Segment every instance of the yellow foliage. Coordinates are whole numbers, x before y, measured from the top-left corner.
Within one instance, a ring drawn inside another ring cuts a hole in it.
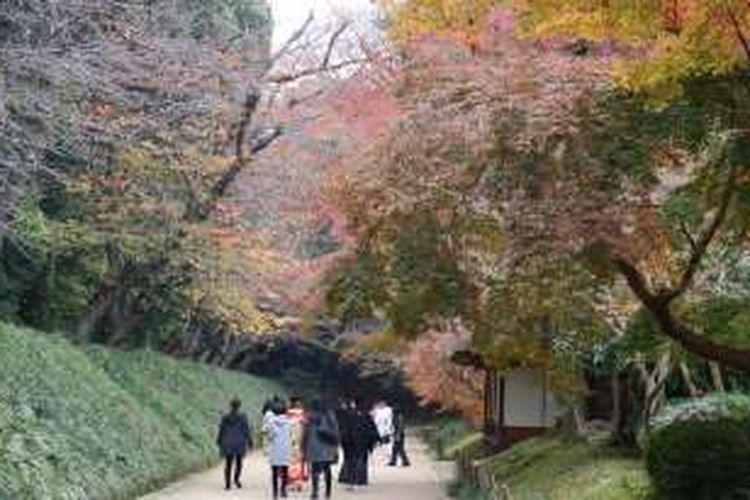
[[[357,354],[362,354],[371,352],[390,353],[402,353],[406,348],[408,343],[403,337],[389,330],[382,331],[373,333],[360,340],[353,348],[353,352]]]
[[[461,38],[464,43],[473,44],[476,37],[484,28],[485,21],[493,8],[501,4],[501,0],[380,0],[390,22],[389,33],[392,39],[400,43],[407,42],[417,37],[433,34],[444,35]]]
[[[227,331],[237,335],[250,334],[263,334],[272,332],[278,329],[279,325],[277,320],[273,315],[267,314],[259,310],[249,294],[225,281],[218,281],[211,283],[203,281],[194,286],[188,291],[188,295],[194,307],[210,314],[212,318],[224,326]]]
[[[612,0],[607,2],[587,0],[516,0],[515,4],[521,14],[524,35],[538,38],[559,36],[611,42],[629,49],[616,65],[618,83],[628,90],[645,93],[658,102],[665,102],[680,94],[682,82],[689,77],[726,74],[748,64],[749,56],[745,34],[750,21],[750,7],[745,1],[735,0]]]

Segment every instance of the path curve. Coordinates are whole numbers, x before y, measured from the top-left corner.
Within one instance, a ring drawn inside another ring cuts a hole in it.
[[[374,463],[371,467],[371,485],[365,489],[350,493],[338,485],[334,486],[333,498],[344,500],[360,499],[401,500],[448,500],[445,487],[451,476],[452,464],[435,462],[422,442],[414,437],[408,440],[408,452],[414,466],[407,468],[386,467],[386,461],[381,450],[376,450]],[[243,490],[223,491],[223,473],[220,467],[201,473],[190,476],[158,492],[145,496],[141,500],[256,500],[271,498],[269,472],[267,462],[262,454],[256,453],[247,458],[243,476]],[[291,493],[289,498],[296,499],[309,498],[309,488],[303,493]]]

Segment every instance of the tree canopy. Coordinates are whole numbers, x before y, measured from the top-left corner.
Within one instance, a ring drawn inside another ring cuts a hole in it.
[[[750,356],[738,337],[717,336],[687,312],[712,302],[713,292],[703,285],[709,275],[728,272],[729,261],[709,257],[716,252],[746,253],[746,210],[747,86],[740,32],[729,30],[717,17],[718,3],[681,11],[680,28],[671,35],[682,48],[670,51],[661,45],[664,14],[660,4],[612,3],[599,7],[583,3],[539,1],[486,10],[479,53],[443,34],[438,26],[424,21],[413,33],[401,27],[445,12],[443,2],[420,3],[420,9],[395,11],[395,38],[410,37],[413,42],[397,90],[405,111],[388,136],[373,147],[373,153],[350,187],[358,206],[352,213],[363,244],[359,256],[370,264],[336,283],[366,289],[376,282],[356,282],[366,268],[374,269],[382,293],[359,295],[366,301],[380,300],[356,311],[380,311],[395,331],[408,334],[461,318],[475,326],[475,340],[489,358],[500,356],[504,365],[520,362],[505,339],[518,343],[529,356],[577,345],[588,347],[602,335],[613,335],[605,302],[612,289],[626,284],[662,333],[695,354],[746,370]],[[407,272],[398,263],[416,251],[407,269],[417,275],[415,291],[401,285]],[[443,288],[426,277],[451,276],[452,287]],[[434,258],[448,260],[441,271],[435,268],[419,273]],[[437,38],[420,38],[423,30]],[[412,242],[400,247],[400,237]],[[432,221],[425,227],[414,220]],[[403,324],[402,316],[417,323]],[[653,81],[637,80],[651,74]]]

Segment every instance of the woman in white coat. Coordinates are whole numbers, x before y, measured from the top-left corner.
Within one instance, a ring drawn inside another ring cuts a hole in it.
[[[273,415],[270,415],[265,424],[266,428],[265,430],[268,437],[268,445],[269,461],[272,473],[272,484],[273,498],[287,498],[288,473],[292,449],[292,423],[286,415],[286,407],[282,404],[277,404],[273,409]]]

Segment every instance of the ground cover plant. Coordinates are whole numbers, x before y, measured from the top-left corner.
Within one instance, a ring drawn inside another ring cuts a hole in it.
[[[653,497],[653,492],[647,475],[639,458],[604,444],[594,444],[581,440],[573,441],[558,437],[548,436],[523,442],[501,453],[487,458],[478,462],[478,476],[485,494],[498,495],[505,494],[516,500],[534,500],[538,499],[561,500],[592,500],[597,499],[624,500],[647,499]],[[464,495],[478,494],[469,486],[463,486]],[[468,496],[463,498],[478,498]]]
[[[0,498],[17,499],[27,498],[63,500],[87,498],[108,499],[130,498],[186,473],[212,464],[218,457],[213,443],[216,422],[228,400],[235,395],[241,398],[252,416],[265,399],[282,390],[273,383],[253,377],[174,359],[152,352],[115,352],[97,348],[87,350],[79,349],[61,338],[0,323],[0,493]]]

